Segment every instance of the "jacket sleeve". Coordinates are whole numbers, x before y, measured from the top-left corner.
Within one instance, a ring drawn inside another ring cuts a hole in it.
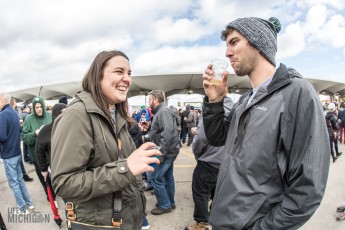
[[[207,95],[204,99],[203,108],[203,120],[205,133],[208,141],[210,145],[215,146],[223,146],[225,143],[229,126],[231,119],[229,116],[224,119],[224,105],[223,107],[224,98],[221,102],[213,103],[208,103],[208,98]]]
[[[54,123],[52,135],[51,157],[52,175],[52,180],[55,191],[58,195],[68,200],[77,200],[82,202],[123,189],[136,180],[136,178],[128,168],[126,160],[122,160],[106,163],[98,166],[88,167],[90,161],[92,161],[93,155],[95,149],[92,129],[89,115],[85,111],[81,112],[71,107],[64,112],[63,116],[59,116]],[[132,142],[132,149],[136,149],[134,143]]]
[[[176,128],[174,125],[174,121],[173,114],[170,109],[166,108],[162,108],[163,110],[159,115],[159,120],[158,124],[159,126],[159,130],[163,130],[162,131],[160,135],[160,142],[161,152],[164,159],[165,156],[168,152],[173,138],[174,128]]]
[[[310,219],[310,218],[319,206],[323,197],[327,181],[330,160],[329,151],[329,143],[327,131],[322,110],[321,104],[313,88],[309,85],[303,85],[298,93],[296,109],[289,110],[296,103],[290,103],[287,107],[288,111],[284,112],[285,120],[282,124],[282,147],[281,151],[286,151],[283,155],[287,157],[285,173],[281,173],[286,187],[281,202],[274,206],[268,214],[254,224],[253,229],[297,229]]]
[[[338,124],[335,114],[330,120],[330,121],[333,131],[334,132],[338,130]]]
[[[0,131],[0,142],[5,142],[7,139],[8,137],[7,128],[8,130],[7,125],[6,118],[4,114],[0,114],[0,128],[1,126]]]
[[[44,139],[46,135],[45,128],[47,128],[47,126],[44,126],[37,137],[36,143],[35,146],[36,154],[36,158],[39,168],[42,172],[46,172],[48,170],[47,151],[47,147],[43,140],[45,140]]]
[[[29,118],[28,116],[23,125],[22,132],[22,138],[25,143],[29,145],[35,145],[35,144],[37,137],[35,131],[37,130],[33,130],[30,121],[30,116]]]
[[[195,157],[196,161],[202,154],[204,149],[208,144],[204,129],[204,127],[202,119],[200,119],[197,129],[197,134],[194,136],[192,146],[193,153]]]

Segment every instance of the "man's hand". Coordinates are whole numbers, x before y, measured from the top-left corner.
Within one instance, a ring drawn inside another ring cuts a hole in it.
[[[205,71],[205,72],[203,75],[203,84],[205,92],[209,99],[209,102],[218,102],[222,100],[226,91],[227,85],[227,81],[229,73],[226,71],[224,72],[223,77],[222,83],[219,85],[214,85],[211,81],[213,77],[213,75],[212,64],[209,64]]]

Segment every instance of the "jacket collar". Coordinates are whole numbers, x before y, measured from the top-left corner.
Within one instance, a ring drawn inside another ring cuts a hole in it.
[[[154,114],[157,113],[158,110],[163,106],[163,102],[161,103],[152,109],[152,113]]]
[[[102,116],[107,120],[107,118],[103,111],[99,108],[93,98],[92,98],[91,94],[85,91],[83,91],[79,93],[78,92],[77,96],[83,103],[87,112],[90,113],[96,113]],[[126,126],[127,121],[116,111],[115,120],[116,118],[116,130],[119,131],[125,124]]]
[[[279,68],[276,71],[271,82],[267,87],[267,89],[268,93],[269,93],[291,82],[292,78],[302,78],[302,76],[295,70],[291,68],[287,68],[284,64],[280,64]]]
[[[5,105],[4,105],[1,111],[3,111],[8,107],[11,105],[7,104]]]

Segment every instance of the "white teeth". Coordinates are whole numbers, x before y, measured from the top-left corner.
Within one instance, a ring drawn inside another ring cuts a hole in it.
[[[123,90],[123,91],[127,90],[127,87],[117,87],[118,90]]]

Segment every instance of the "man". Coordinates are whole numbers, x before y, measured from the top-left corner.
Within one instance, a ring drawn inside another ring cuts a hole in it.
[[[340,137],[339,142],[345,144],[345,103],[341,101],[340,106],[338,113],[338,119],[340,122]]]
[[[21,160],[22,161],[20,145],[20,125],[17,113],[9,104],[11,99],[9,94],[0,92],[0,136],[0,155],[3,160],[5,170],[9,185],[13,192],[20,214],[27,214],[28,212],[27,208],[31,210],[35,208],[32,204],[32,201],[29,195],[22,177],[22,172],[20,164]]]
[[[28,145],[24,142],[23,143],[23,149],[24,161],[30,163],[28,164],[32,164],[32,160],[30,158],[29,149]],[[23,124],[24,123],[26,118],[31,112],[31,110],[29,106],[25,105],[24,104],[23,110],[21,114],[21,119]]]
[[[343,152],[339,152],[338,143],[338,132],[339,128],[338,124],[337,117],[335,114],[336,109],[336,105],[333,103],[329,103],[326,114],[325,119],[328,132],[329,139],[330,145],[330,153],[334,163],[342,153]],[[334,149],[333,147],[334,145]],[[334,151],[335,149],[335,153]]]
[[[222,161],[224,154],[224,146],[215,147],[208,144],[204,128],[203,120],[201,118],[199,122],[194,139],[193,140],[192,148],[195,158],[197,161],[197,165],[194,170],[193,174],[192,185],[192,192],[194,204],[194,212],[193,216],[196,223],[186,227],[185,230],[211,230],[212,228],[209,222],[209,214],[208,203],[210,198],[213,199],[218,175],[221,161]],[[225,117],[229,114],[230,110],[233,106],[233,102],[231,98],[225,97],[224,100],[225,113]]]
[[[190,113],[190,104],[188,104],[187,103],[186,108],[182,113],[181,116],[181,129],[182,127],[181,134],[181,138],[182,144],[185,144],[188,131],[187,125],[188,117]]]
[[[157,207],[150,212],[154,215],[159,215],[170,212],[172,209],[176,208],[174,199],[175,191],[175,185],[173,173],[173,164],[179,152],[180,145],[176,123],[173,112],[168,107],[164,106],[164,92],[159,90],[155,90],[149,93],[149,104],[153,113],[153,118],[150,129],[150,140],[160,147],[160,151],[162,154],[160,158],[161,163],[159,165],[155,165],[155,169],[151,177],[151,181],[157,201]]]
[[[329,142],[320,100],[312,86],[296,71],[282,64],[276,69],[275,57],[277,49],[276,35],[280,30],[280,24],[278,19],[272,18],[268,21],[257,18],[240,18],[227,25],[221,36],[227,46],[226,53],[237,76],[249,76],[253,89],[241,96],[224,122],[223,94],[227,86],[228,72],[225,72],[221,85],[212,85],[212,65],[208,66],[203,77],[203,82],[206,95],[203,107],[203,120],[208,141],[211,145],[218,146],[225,144],[225,155],[220,168],[215,195],[210,216],[211,225],[217,230],[230,229],[297,229],[305,223],[313,214],[318,207],[324,194],[329,168]]]
[[[22,126],[21,128],[23,122],[22,122],[21,118],[20,120],[21,115],[20,113],[19,115],[16,109],[17,107],[16,100],[13,98],[11,98],[10,105],[13,109],[15,111],[16,111],[18,117],[18,121],[20,125],[20,135],[21,137],[22,128]],[[30,178],[25,169],[25,167],[22,159],[20,162],[20,164],[23,176],[24,181],[29,182],[33,181],[33,178]]]
[[[35,167],[36,173],[43,187],[46,194],[47,194],[46,185],[45,181],[37,162],[35,146],[37,137],[40,131],[43,126],[52,122],[52,118],[51,113],[47,113],[45,105],[43,99],[40,97],[34,97],[32,103],[33,113],[27,116],[23,125],[22,136],[23,142],[29,145],[29,151],[30,157]]]
[[[197,119],[198,118],[195,109],[194,111],[194,106],[190,106],[190,111],[186,121],[186,126],[188,129],[188,139],[187,146],[190,146],[193,141],[194,134],[192,132],[192,128],[196,127]]]

